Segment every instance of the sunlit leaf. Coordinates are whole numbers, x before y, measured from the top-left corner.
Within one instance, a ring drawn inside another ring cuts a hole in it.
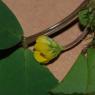
[[[12,54],[6,58],[1,60],[0,61],[0,95],[49,95],[48,93],[50,89],[54,87],[57,82],[57,81],[54,77],[49,71],[46,67],[42,66],[34,60],[33,55],[31,51],[26,49],[21,48],[17,50]]]
[[[23,32],[21,31],[23,31],[19,23],[16,18],[7,6],[0,0],[0,49],[6,49],[11,47],[17,44],[22,40]]]

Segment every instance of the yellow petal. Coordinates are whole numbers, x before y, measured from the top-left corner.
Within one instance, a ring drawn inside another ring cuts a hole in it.
[[[46,44],[40,43],[36,43],[34,47],[36,51],[38,51],[44,55],[45,55],[46,58],[50,60],[51,59],[52,59],[54,55],[51,48]]]
[[[59,55],[63,48],[63,46],[61,50],[61,48],[62,47],[53,40],[47,36],[43,35],[41,36],[39,36],[36,41],[36,45],[35,43],[34,48],[35,51],[34,52],[35,58],[38,62],[43,63],[47,63],[48,62]]]
[[[52,51],[48,51],[44,52],[45,57],[49,60],[53,59],[54,57],[54,55]]]
[[[47,36],[43,35],[41,36],[40,36],[37,38],[36,43],[43,43],[50,44],[50,43]]]
[[[34,47],[35,50],[42,52],[44,51],[45,52],[49,50],[49,48],[48,44],[44,44],[39,42],[40,43],[36,43]]]
[[[48,62],[48,58],[47,60],[44,56],[43,57],[39,51],[34,51],[34,56],[36,60],[40,63],[47,63]]]

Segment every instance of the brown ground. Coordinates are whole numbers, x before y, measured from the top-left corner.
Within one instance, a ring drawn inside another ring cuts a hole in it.
[[[4,0],[4,1],[15,14],[20,22],[24,30],[25,36],[28,36],[36,33],[54,24],[62,19],[72,12],[83,0]],[[48,67],[53,74],[60,80],[64,79],[63,78],[69,70],[75,61],[80,52],[85,45],[87,43],[83,42],[82,43],[73,49],[61,55],[53,64],[49,65],[48,66]],[[68,32],[62,34],[55,37],[54,39],[61,44],[65,44],[69,43],[69,42],[77,37],[80,33],[80,31],[77,24],[76,25],[69,29]]]

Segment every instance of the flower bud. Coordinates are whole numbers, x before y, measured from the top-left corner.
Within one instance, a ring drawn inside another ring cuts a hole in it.
[[[41,35],[43,36],[39,36],[36,41],[36,44],[34,46],[34,56],[37,61],[41,63],[47,63],[58,56],[61,52],[63,49],[63,47],[61,46],[56,42],[52,39],[47,36]]]

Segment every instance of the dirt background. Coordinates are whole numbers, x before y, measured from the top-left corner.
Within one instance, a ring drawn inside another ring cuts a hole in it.
[[[47,28],[52,25],[64,18],[68,15],[80,5],[83,0],[3,0],[14,13],[18,19],[22,26],[24,31],[25,36],[28,36],[39,32],[40,31],[45,30],[43,29]],[[73,49],[69,51],[62,54],[56,61],[51,64],[47,66],[57,79],[62,80],[67,73],[68,72],[75,61],[82,49],[86,44],[84,40],[82,43]],[[81,33],[79,29],[77,24],[76,24],[66,32],[59,35],[54,38],[57,42],[64,45],[70,42],[74,39]]]

